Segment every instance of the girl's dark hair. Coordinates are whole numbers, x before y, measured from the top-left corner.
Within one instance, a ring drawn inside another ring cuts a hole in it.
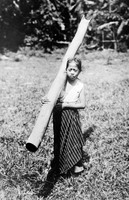
[[[75,62],[77,67],[78,67],[79,71],[82,71],[82,64],[80,59],[76,58],[71,58],[73,59],[69,59],[67,60],[66,71],[68,67],[71,62]]]

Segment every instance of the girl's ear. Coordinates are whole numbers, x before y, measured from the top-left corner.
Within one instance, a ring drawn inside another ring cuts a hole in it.
[[[82,71],[79,71],[77,76],[79,76],[81,72]]]

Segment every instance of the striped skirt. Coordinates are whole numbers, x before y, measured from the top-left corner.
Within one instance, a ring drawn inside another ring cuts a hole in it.
[[[53,118],[54,138],[54,162],[58,168],[60,174],[66,173],[82,159],[82,149],[84,142],[83,136],[82,133],[81,126],[79,118],[79,114],[77,110],[78,109],[70,109],[66,108],[58,112],[56,109],[54,109],[53,114]]]

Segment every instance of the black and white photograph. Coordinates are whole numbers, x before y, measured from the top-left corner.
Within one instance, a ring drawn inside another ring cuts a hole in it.
[[[129,200],[129,0],[12,0],[0,0],[0,200]]]

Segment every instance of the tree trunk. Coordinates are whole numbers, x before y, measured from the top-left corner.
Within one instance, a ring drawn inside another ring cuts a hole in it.
[[[65,72],[67,60],[69,58],[73,58],[81,44],[87,29],[90,20],[88,20],[83,17],[81,20],[76,33],[72,41],[69,46],[67,51],[63,59],[58,73],[54,81],[51,86],[49,91],[47,95],[49,102],[48,103],[43,105],[40,112],[35,125],[30,136],[27,141],[26,146],[27,149],[32,152],[35,152],[38,148],[41,142],[47,128],[52,112],[56,102],[63,87],[65,83],[66,79],[66,74]]]
[[[110,14],[112,10],[111,9],[111,0],[108,0],[109,6],[109,12]]]

